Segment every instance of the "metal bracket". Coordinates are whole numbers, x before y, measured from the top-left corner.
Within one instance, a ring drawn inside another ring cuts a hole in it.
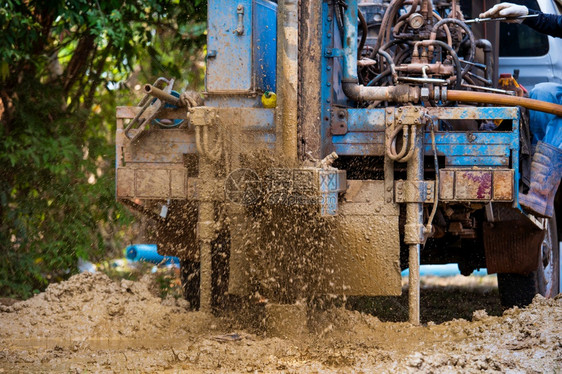
[[[344,56],[344,52],[343,49],[337,48],[327,48],[324,53],[324,56],[328,58],[340,57]]]
[[[395,195],[397,203],[433,203],[435,194],[434,195],[435,181],[415,181],[399,180],[395,182]]]
[[[404,107],[400,107],[395,109],[395,123],[399,125],[422,125],[426,123],[425,116],[426,112],[423,108],[416,106]]]
[[[346,108],[339,107],[333,106],[333,110],[330,112],[332,113],[331,117],[331,135],[344,135],[348,132],[348,128],[347,124],[348,120],[348,112]]]

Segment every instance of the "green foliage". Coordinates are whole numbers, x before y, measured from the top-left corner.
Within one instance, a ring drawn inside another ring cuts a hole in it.
[[[50,280],[64,278],[75,272],[77,258],[101,258],[123,234],[123,230],[132,219],[114,199],[114,120],[115,106],[130,104],[138,99],[127,89],[131,74],[150,82],[160,75],[186,77],[194,89],[202,82],[201,70],[196,62],[205,41],[206,2],[202,0],[171,1],[157,0],[118,1],[54,0],[0,1],[0,150],[0,295],[27,297],[35,290],[42,290]]]

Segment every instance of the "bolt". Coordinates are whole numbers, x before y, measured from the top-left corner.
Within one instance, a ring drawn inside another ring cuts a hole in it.
[[[416,106],[414,109],[415,112],[418,112],[419,110]]]
[[[398,108],[398,112],[401,113],[402,112],[402,108]]]
[[[391,188],[390,186],[385,189],[389,192],[392,190],[392,186]]]
[[[327,38],[331,38],[332,36],[331,32],[330,34],[329,32],[327,35]]]
[[[243,7],[240,3],[237,7],[237,10],[242,10],[243,8]]]
[[[381,207],[379,206],[378,205],[375,209],[375,212],[379,213],[381,211]]]
[[[401,119],[397,121],[398,124],[402,124],[402,120]]]
[[[338,118],[343,119],[345,118],[345,112],[343,111],[339,111],[338,114]]]
[[[327,103],[331,103],[331,101],[329,98],[327,99],[326,100]]]
[[[325,84],[329,87],[331,87],[331,84],[332,83],[328,82]]]
[[[392,201],[392,199],[391,198],[387,198],[386,202],[389,203],[393,202]]]
[[[331,66],[327,66],[327,70],[330,71],[331,70]]]
[[[328,22],[332,22],[332,17],[328,17],[327,20]]]

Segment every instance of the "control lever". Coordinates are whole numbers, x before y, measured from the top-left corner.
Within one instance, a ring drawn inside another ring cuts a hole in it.
[[[516,17],[507,17],[487,18],[476,18],[469,20],[464,21],[464,23],[468,24],[473,23],[478,23],[496,21],[503,21],[519,19],[532,18],[536,17],[540,14],[530,14],[532,15],[528,15]]]

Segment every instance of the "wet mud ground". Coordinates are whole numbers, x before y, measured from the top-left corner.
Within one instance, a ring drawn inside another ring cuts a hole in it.
[[[562,297],[548,300],[538,296],[528,308],[503,310],[499,304],[495,278],[422,278],[422,326],[412,326],[407,323],[407,296],[396,298],[350,298],[344,306],[316,310],[309,322],[311,332],[287,338],[266,337],[259,325],[239,313],[232,312],[214,316],[188,311],[186,302],[171,298],[161,299],[153,295],[150,277],[137,282],[124,280],[115,282],[103,274],[82,273],[62,283],[51,285],[45,292],[25,301],[12,304],[10,300],[0,300],[0,372],[69,372],[74,373],[97,372],[282,373],[382,373],[386,372],[469,373],[491,372],[504,373],[554,373],[562,371]]]

